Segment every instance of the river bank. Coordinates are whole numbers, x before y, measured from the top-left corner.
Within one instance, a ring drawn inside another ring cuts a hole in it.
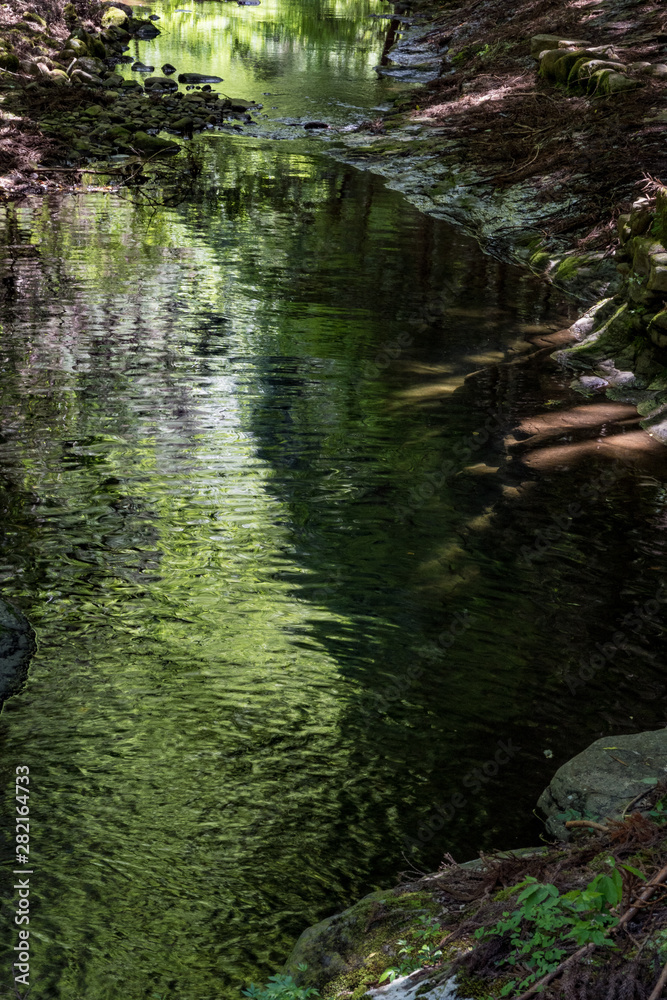
[[[664,763],[667,758],[667,730],[600,739],[559,769],[538,803],[546,819],[546,845],[509,852],[497,852],[459,865],[448,854],[437,872],[416,878],[406,873],[397,888],[372,893],[347,910],[303,931],[282,973],[328,1000],[411,999],[424,996],[434,1000],[532,996],[535,991],[546,997],[581,996],[592,999],[619,995],[644,999],[655,984],[666,958],[664,945],[667,905],[652,896],[667,876]]]
[[[667,33],[659,12],[620,0],[591,14],[579,7],[541,9],[537,16],[528,2],[504,11],[496,5],[419,4],[417,14],[429,24],[412,24],[398,4],[378,73],[412,86],[385,115],[354,129],[329,129],[326,122],[307,122],[322,139],[322,148],[344,162],[379,174],[420,210],[445,220],[473,235],[487,252],[529,268],[579,302],[587,317],[560,338],[556,360],[572,372],[572,387],[583,396],[637,407],[641,427],[656,441],[667,442],[667,210],[667,196],[660,182],[667,166],[663,137],[667,113]],[[118,61],[133,62],[127,43],[160,34],[156,23],[123,4],[52,5],[43,11],[17,3],[6,8],[0,32],[5,130],[0,136],[1,182],[6,198],[56,190],[87,190],[94,178],[94,189],[141,188],[149,177],[169,204],[180,202],[202,167],[195,145],[182,141],[204,129],[238,129],[251,125],[261,103],[218,95],[206,81],[220,79],[139,64],[142,82],[117,74]]]

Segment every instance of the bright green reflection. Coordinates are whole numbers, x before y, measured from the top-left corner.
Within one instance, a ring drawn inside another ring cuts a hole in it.
[[[263,0],[259,7],[240,7],[236,3],[211,0],[204,2],[170,0],[150,7],[161,18],[157,24],[163,34],[151,41],[133,42],[129,53],[157,70],[167,61],[182,71],[221,76],[224,82],[213,89],[233,97],[257,101],[265,106],[259,120],[294,117],[305,120],[321,117],[333,124],[349,124],[382,100],[392,85],[379,81],[373,67],[378,65],[388,29],[386,20],[371,18],[369,14],[391,12],[392,7],[380,0]],[[127,78],[142,79],[127,66],[120,69]]]

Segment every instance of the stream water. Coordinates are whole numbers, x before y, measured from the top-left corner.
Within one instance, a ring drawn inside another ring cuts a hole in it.
[[[202,137],[206,184],[181,206],[156,210],[107,193],[5,205],[0,216],[0,427],[1,593],[29,615],[40,640],[27,685],[0,715],[3,984],[9,986],[15,931],[13,774],[26,764],[31,774],[31,979],[37,996],[62,1000],[219,1000],[276,971],[302,928],[382,885],[411,865],[430,871],[448,850],[461,861],[482,848],[524,846],[540,837],[530,810],[556,766],[600,735],[665,725],[663,590],[666,540],[664,461],[617,406],[572,393],[563,374],[532,356],[528,338],[557,329],[574,317],[571,307],[513,268],[487,257],[446,224],[421,215],[375,177],[336,165],[310,140],[283,142],[214,134]],[[226,40],[215,66],[239,51],[247,98],[272,69],[292,115],[308,90],[321,103],[343,93],[351,123],[383,98],[371,68],[384,41],[365,3],[301,6],[187,4],[202,15],[177,41],[198,56],[188,68],[209,71],[201,52],[213,51],[207,19]],[[542,445],[523,457],[507,443],[528,435],[531,421],[542,421]],[[623,648],[593,659],[621,631]],[[628,422],[615,437],[611,418]]]

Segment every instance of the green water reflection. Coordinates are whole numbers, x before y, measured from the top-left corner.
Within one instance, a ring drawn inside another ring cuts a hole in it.
[[[494,369],[491,363],[521,348],[524,333],[554,316],[547,294],[443,225],[421,216],[375,180],[312,157],[302,148],[214,139],[207,144],[207,192],[179,208],[154,212],[106,195],[28,203],[3,208],[0,488],[4,527],[0,552],[2,591],[30,616],[41,643],[25,690],[0,716],[1,776],[9,822],[14,810],[9,780],[17,763],[32,768],[34,987],[41,996],[65,1000],[160,996],[191,1000],[236,997],[239,983],[272,972],[302,928],[379,885],[391,884],[417,840],[416,860],[428,868],[448,849],[461,859],[484,847],[524,844],[533,800],[554,766],[542,756],[547,744],[561,760],[601,731],[655,725],[664,693],[660,632],[651,625],[636,636],[632,682],[624,654],[574,698],[562,676],[638,600],[654,596],[664,564],[664,502],[658,481],[626,471],[539,562],[525,563],[520,552],[536,526],[549,525],[589,469],[538,478],[521,504],[502,493],[509,474],[468,475],[470,461],[503,466],[503,428],[542,404],[541,376],[521,368]],[[11,825],[3,826],[3,946],[14,945]],[[513,740],[521,752],[475,792],[464,781],[493,756],[499,741]],[[467,804],[444,824],[433,810],[464,790]],[[440,640],[459,614],[470,626],[449,648]],[[435,489],[426,487],[445,459],[454,459],[452,474]],[[475,442],[490,411],[499,423],[488,441]],[[463,377],[486,363],[490,374],[466,389]]]
[[[305,120],[321,117],[333,124],[347,124],[364,115],[391,92],[391,83],[380,81],[373,69],[379,62],[388,28],[388,21],[369,16],[394,10],[383,0],[265,0],[258,7],[246,7],[218,0],[202,2],[158,1],[149,7],[161,18],[156,23],[162,34],[153,40],[133,41],[129,54],[159,70],[164,63],[171,63],[181,72],[194,72],[222,77],[224,82],[213,89],[220,93],[261,103],[264,109],[258,120],[290,118]],[[124,76],[141,81],[141,75],[119,66]]]

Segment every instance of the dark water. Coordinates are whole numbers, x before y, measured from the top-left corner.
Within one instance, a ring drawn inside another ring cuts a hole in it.
[[[208,1000],[237,997],[240,984],[275,972],[302,928],[383,884],[411,863],[428,870],[449,850],[461,861],[483,848],[522,846],[540,836],[530,810],[555,766],[600,735],[664,726],[665,462],[625,412],[576,396],[547,362],[529,359],[529,339],[564,325],[570,308],[517,271],[485,256],[445,224],[422,216],[372,177],[338,167],[304,146],[217,137],[207,143],[206,190],[174,210],[137,207],[110,194],[6,206],[1,215],[0,585],[34,623],[40,641],[27,686],[0,716],[0,773],[4,795],[2,910],[5,982],[15,941],[13,775],[18,764],[31,771],[32,979],[36,995],[49,998]]]

